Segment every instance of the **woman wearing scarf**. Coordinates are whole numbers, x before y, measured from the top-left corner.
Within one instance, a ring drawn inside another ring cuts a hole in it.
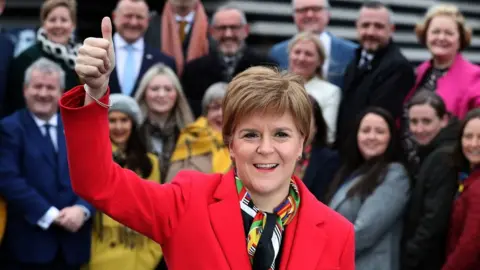
[[[86,269],[91,270],[115,270],[119,269],[128,270],[153,270],[162,257],[162,251],[160,245],[116,221],[104,213],[98,211],[94,218],[94,226],[92,238],[92,248],[91,259]],[[160,183],[160,175],[156,156],[147,152],[141,135],[138,131],[138,127],[142,120],[140,109],[133,98],[120,94],[111,94],[110,99],[111,105],[108,116],[110,135],[113,153],[113,160],[123,168],[127,168],[137,173],[139,177],[153,182]]]
[[[228,149],[224,144],[221,132],[222,126],[222,100],[226,94],[227,84],[223,82],[218,82],[209,87],[205,93],[202,102],[203,116],[199,117],[195,122],[185,127],[181,133],[177,142],[176,147],[171,159],[171,163],[166,181],[170,183],[180,170],[191,169],[207,173],[225,173],[230,169],[231,165]]]
[[[151,67],[144,75],[141,80],[135,95],[135,99],[139,105],[142,112],[146,117],[140,128],[140,132],[144,134],[147,142],[147,149],[151,152],[158,156],[162,181],[166,178],[170,165],[171,156],[174,150],[181,130],[187,125],[193,122],[193,115],[184,94],[178,78],[173,71],[162,63],[160,63]]]
[[[441,270],[473,270],[480,269],[480,168],[480,145],[479,141],[480,135],[480,109],[474,109],[468,113],[462,122],[459,134],[457,138],[453,156],[453,161],[458,173],[458,191],[454,202],[450,219],[450,225],[448,235],[446,251],[446,262]]]
[[[27,68],[34,62],[42,57],[49,59],[60,65],[65,72],[65,84],[61,87],[67,90],[79,84],[80,82],[74,70],[75,62],[80,44],[74,43],[73,34],[76,24],[76,0],[46,0],[41,7],[40,16],[42,26],[37,33],[37,39],[35,44],[28,48],[13,60],[10,67],[8,85],[6,97],[7,103],[6,113],[9,114],[26,106],[23,96],[23,91],[24,75]]]
[[[311,106],[301,78],[291,74],[278,72],[265,67],[252,67],[236,76],[231,82],[222,106],[223,114],[222,138],[229,149],[234,168],[225,174],[209,174],[193,171],[180,171],[170,184],[159,185],[140,179],[135,173],[117,166],[111,159],[107,117],[109,96],[108,79],[113,68],[115,59],[111,43],[111,22],[105,17],[102,23],[103,38],[87,38],[77,61],[76,70],[86,84],[74,88],[64,95],[60,103],[65,129],[72,186],[76,192],[100,210],[131,228],[153,239],[162,245],[167,265],[170,270],[191,269],[245,270],[292,269],[331,269],[354,270],[354,240],[352,224],[318,201],[298,178],[292,175],[297,160],[302,153],[304,142],[308,140],[311,117]],[[108,52],[109,59],[102,59],[96,55],[100,50],[103,54]]]

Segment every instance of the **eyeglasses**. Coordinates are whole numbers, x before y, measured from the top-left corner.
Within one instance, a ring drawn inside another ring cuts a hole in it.
[[[312,11],[313,13],[317,13],[327,9],[326,7],[320,6],[306,6],[308,7],[296,8],[295,11],[296,13],[300,13],[303,14],[309,12],[307,11]]]
[[[227,29],[231,29],[233,31],[238,31],[243,28],[244,25],[216,25],[212,27],[215,28],[213,29],[220,31],[226,31]]]

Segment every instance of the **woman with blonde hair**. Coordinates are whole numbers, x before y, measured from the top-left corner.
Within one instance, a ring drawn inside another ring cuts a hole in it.
[[[303,77],[305,81],[305,88],[309,94],[315,98],[319,105],[328,128],[327,133],[327,143],[333,143],[335,139],[338,112],[341,99],[341,89],[325,80],[322,71],[323,64],[326,58],[325,50],[321,42],[317,36],[310,32],[302,32],[293,37],[289,44],[289,70],[294,73]]]
[[[153,66],[146,72],[141,81],[134,97],[140,107],[142,113],[146,118],[140,129],[147,139],[147,149],[158,156],[160,163],[161,179],[165,179],[170,165],[170,159],[175,147],[180,131],[187,125],[193,122],[194,118],[185,96],[181,85],[178,78],[173,71],[166,65],[160,63]]]
[[[472,38],[472,31],[466,24],[465,19],[458,7],[452,4],[437,4],[427,11],[423,20],[417,25],[415,30],[418,39],[421,44],[427,47],[433,58],[426,61],[417,68],[417,76],[415,85],[410,91],[405,100],[405,105],[402,128],[404,146],[408,155],[408,159],[411,164],[418,163],[417,146],[408,129],[408,103],[414,94],[422,90],[433,91],[441,97],[445,103],[448,112],[462,120],[467,112],[472,109],[480,106],[480,67],[470,62],[462,56],[462,51],[469,46]]]
[[[202,102],[202,106],[203,116],[199,117],[195,122],[188,125],[182,130],[174,152],[171,159],[171,163],[166,182],[170,182],[180,170],[188,169],[192,169],[207,173],[225,173],[231,168],[231,161],[229,157],[228,147],[224,144],[221,132],[223,123],[222,101],[226,94],[228,84],[224,82],[217,82],[210,86],[205,93]]]
[[[65,130],[72,186],[76,192],[100,210],[129,227],[153,239],[162,245],[169,270],[196,269],[238,270],[243,269],[310,269],[314,270],[329,269],[354,270],[354,237],[352,224],[318,201],[308,190],[301,180],[293,175],[294,167],[303,150],[304,142],[309,139],[311,120],[311,105],[301,78],[295,75],[281,73],[265,67],[252,67],[236,76],[230,83],[222,105],[223,115],[222,137],[228,148],[235,167],[224,174],[209,174],[193,171],[180,172],[171,183],[160,185],[141,180],[135,173],[115,165],[110,156],[107,115],[108,111],[108,80],[115,61],[113,50],[108,44],[111,39],[111,27],[109,19],[105,18],[102,23],[103,38],[87,39],[78,62],[77,71],[85,80],[85,86],[77,86],[61,98],[61,111]],[[109,53],[109,59],[100,58],[95,54],[99,49]],[[99,61],[88,61],[92,58]]]

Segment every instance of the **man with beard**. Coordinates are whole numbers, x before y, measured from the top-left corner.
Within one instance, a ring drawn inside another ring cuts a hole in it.
[[[354,52],[357,45],[350,41],[339,38],[325,30],[329,22],[330,16],[329,10],[330,6],[328,0],[292,0],[294,11],[293,18],[299,32],[308,31],[315,33],[321,42],[324,48],[326,58],[322,67],[322,73],[327,81],[342,88],[345,69],[354,57]],[[289,39],[273,46],[268,55],[277,62],[282,69],[288,69],[289,62],[288,47]]]
[[[245,15],[242,11],[236,8],[228,6],[222,6],[214,13],[209,31],[214,42],[212,52],[208,55],[194,60],[186,65],[182,79],[185,94],[196,117],[200,116],[202,111],[201,106],[201,101],[207,88],[214,83],[219,82],[229,82],[234,76],[252,66],[261,65],[274,65],[274,62],[266,57],[256,53],[246,46],[245,41],[248,35],[249,29]]]
[[[348,135],[353,133],[351,124],[356,116],[368,107],[375,106],[383,108],[390,112],[394,118],[398,118],[402,112],[402,104],[405,97],[414,84],[415,76],[413,68],[409,62],[402,54],[398,46],[393,42],[392,38],[395,27],[392,21],[392,11],[383,4],[378,2],[368,2],[361,7],[359,17],[356,23],[357,33],[361,47],[357,49],[355,57],[348,67],[345,73],[343,93],[338,116],[336,145],[340,150],[344,150],[342,144]],[[347,151],[352,149],[344,149]]]
[[[112,93],[122,93],[129,96],[133,96],[137,87],[145,72],[153,65],[161,62],[175,70],[175,62],[173,58],[162,53],[158,50],[150,47],[144,42],[144,35],[149,23],[149,9],[147,3],[143,0],[119,0],[113,14],[113,21],[116,31],[113,37],[116,57],[118,60],[115,69],[112,73],[109,85]]]

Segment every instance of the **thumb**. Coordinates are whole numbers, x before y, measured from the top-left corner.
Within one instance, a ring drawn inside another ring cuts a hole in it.
[[[101,24],[102,38],[106,39],[111,42],[112,42],[112,26],[111,21],[109,17],[104,17]]]

